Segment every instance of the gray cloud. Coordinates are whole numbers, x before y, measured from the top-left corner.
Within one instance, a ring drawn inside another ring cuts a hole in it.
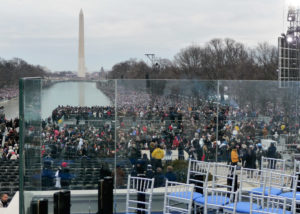
[[[77,54],[78,16],[80,8],[83,8],[85,17],[86,55],[86,63],[89,71],[99,70],[101,66],[109,68],[116,63],[131,58],[145,59],[144,53],[154,53],[158,56],[171,59],[180,49],[190,44],[203,44],[213,38],[224,38],[229,37],[244,43],[249,46],[253,46],[260,42],[266,41],[272,44],[276,45],[278,37],[283,30],[283,16],[284,0],[183,0],[62,0],[2,0],[0,10],[1,17],[0,28],[0,57],[6,58],[19,57],[24,59],[31,63],[43,65],[53,70],[77,70]]]

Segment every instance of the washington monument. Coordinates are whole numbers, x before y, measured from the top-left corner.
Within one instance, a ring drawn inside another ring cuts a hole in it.
[[[84,17],[82,9],[80,10],[79,19],[79,41],[78,58],[78,77],[85,78],[86,69],[85,65],[85,61],[84,44]]]

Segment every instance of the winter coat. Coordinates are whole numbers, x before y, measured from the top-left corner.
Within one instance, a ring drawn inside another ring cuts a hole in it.
[[[236,163],[239,162],[239,156],[237,150],[238,149],[233,149],[231,152],[231,161],[232,163]]]

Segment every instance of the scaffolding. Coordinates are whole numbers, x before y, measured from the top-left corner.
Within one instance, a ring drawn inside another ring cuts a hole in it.
[[[282,34],[278,39],[279,57],[279,70],[278,75],[279,83],[279,87],[284,88],[297,86],[300,79],[300,7],[289,7],[288,12],[287,20],[289,24],[286,34]]]

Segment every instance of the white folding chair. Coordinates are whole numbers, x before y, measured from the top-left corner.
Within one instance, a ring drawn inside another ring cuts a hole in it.
[[[167,180],[166,183],[165,189],[164,204],[163,213],[166,214],[176,213],[181,214],[190,214],[192,209],[193,194],[195,185],[193,184],[187,184],[183,183],[173,182]]]
[[[261,195],[264,193],[262,192],[266,193],[268,192],[266,186],[266,178],[268,174],[268,172],[266,171],[257,169],[241,168],[239,179],[240,183],[239,188],[240,189],[242,194],[247,193],[252,193],[256,194]]]
[[[276,196],[266,196],[254,194],[250,194],[250,205],[251,203],[250,210],[250,214],[290,214],[295,213],[295,203],[289,204],[287,203],[287,199],[282,197]],[[260,207],[259,209],[255,208],[251,205],[259,203]]]
[[[195,186],[195,191],[193,195],[193,200],[195,200],[197,198],[203,197],[204,190],[206,189],[210,170],[212,164],[208,162],[199,161],[190,159],[189,162],[187,178],[187,184],[194,184]]]
[[[234,191],[234,189],[236,182],[236,166],[233,166],[220,163],[215,163],[213,164],[212,177],[212,188],[227,188],[228,191]]]
[[[212,182],[211,189],[215,189],[220,188],[223,190],[225,189],[225,190],[230,192],[234,192],[235,187],[236,183],[236,166],[234,166],[218,163],[213,163],[212,172]],[[221,201],[226,200],[224,201],[230,200],[230,197],[223,198],[215,200],[214,199],[215,196],[210,195],[210,194],[207,190],[205,193],[205,197],[196,198],[194,201],[195,209],[194,208],[194,213],[196,213],[198,208],[204,207],[205,203],[205,200],[207,200],[211,202],[211,203],[216,202],[219,200]],[[219,208],[218,206],[214,206],[212,205],[210,208],[215,208],[218,212]]]
[[[127,214],[131,213],[135,213],[137,211],[143,211],[148,214],[151,214],[152,199],[154,184],[154,178],[151,179],[138,177],[132,177],[130,174],[128,177],[127,191],[126,200],[126,212]],[[140,198],[144,198],[146,200],[139,200]]]
[[[217,189],[207,188],[206,190],[204,207],[204,214],[207,214],[209,210],[210,209],[217,210],[217,213],[227,213],[226,210],[230,209],[231,210],[229,213],[235,213],[236,211],[236,207],[229,207],[229,204],[233,203],[236,196],[236,192]]]
[[[282,196],[282,194],[287,193],[292,194],[294,199],[296,194],[297,178],[296,176],[288,174],[270,171],[270,172],[267,178],[268,179],[267,184],[267,188],[268,194],[265,194],[269,196],[274,196],[278,195]]]
[[[266,192],[266,180],[267,172],[257,169],[241,168],[239,180],[240,180],[239,190],[237,191],[236,196],[234,202],[230,203],[224,210],[228,213],[249,213],[250,207],[251,205],[249,201],[250,201],[249,194],[252,193],[260,195],[264,192]],[[252,205],[256,208],[260,208],[258,204],[254,204]]]
[[[283,172],[281,173],[285,172],[286,160],[281,159],[269,158],[263,156],[261,160],[262,164],[262,170],[267,170],[272,171]]]
[[[298,205],[300,202],[300,191],[299,193],[300,186],[298,178],[298,175],[284,175],[286,174],[280,175],[280,176],[274,173],[272,173],[270,179],[276,180],[271,182],[274,183],[271,185],[277,185],[281,183],[282,188],[282,192],[279,196],[287,199],[287,203],[289,203],[293,202],[294,199]],[[280,177],[278,178],[275,177]]]

